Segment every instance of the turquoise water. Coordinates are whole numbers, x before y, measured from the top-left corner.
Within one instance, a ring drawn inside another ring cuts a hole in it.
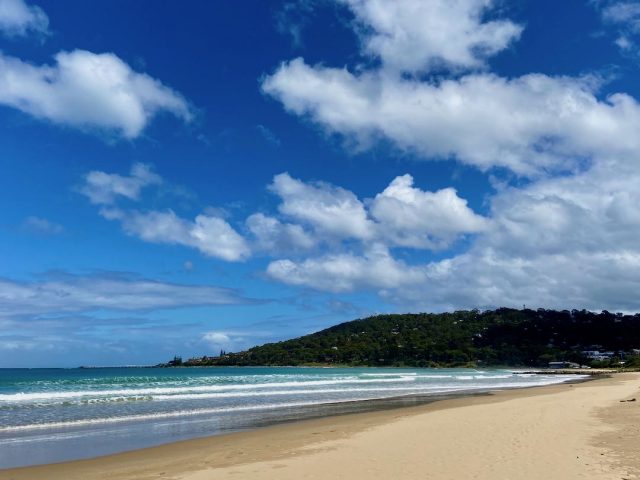
[[[90,457],[184,439],[235,431],[271,423],[324,415],[365,408],[365,401],[398,398],[424,400],[437,395],[551,384],[566,381],[577,376],[528,375],[507,370],[346,368],[219,368],[164,369],[154,368],[55,369],[0,369],[0,468]]]

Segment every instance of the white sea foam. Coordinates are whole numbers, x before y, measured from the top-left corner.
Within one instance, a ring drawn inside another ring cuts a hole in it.
[[[392,387],[343,388],[303,390],[268,390],[256,392],[233,392],[211,393],[179,394],[164,396],[128,397],[110,397],[94,399],[83,399],[75,401],[56,401],[48,403],[39,403],[34,405],[46,407],[54,405],[69,405],[74,404],[78,405],[88,403],[102,403],[132,401],[169,401],[192,400],[220,399],[243,398],[251,398],[289,396],[302,396],[337,393],[344,394],[367,392],[375,393],[386,392],[428,392],[445,390],[451,388],[451,386],[436,384],[411,387],[401,387],[403,386]]]
[[[313,402],[296,402],[294,403],[282,403],[263,405],[253,405],[233,407],[198,409],[155,413],[101,418],[96,418],[57,422],[52,422],[35,424],[0,427],[0,432],[5,432],[35,430],[62,428],[91,425],[139,421],[159,419],[165,419],[187,417],[199,415],[216,414],[232,412],[263,410],[299,407],[316,404]]]
[[[525,375],[504,374],[496,375],[423,375],[407,373],[385,374],[363,374],[374,378],[345,377],[341,379],[277,382],[251,383],[231,385],[193,385],[177,387],[100,390],[56,391],[29,393],[0,394],[0,407],[28,403],[40,406],[59,404],[104,403],[161,400],[232,398],[321,393],[337,393],[353,391],[368,391],[366,389],[352,387],[364,384],[371,385],[371,391],[384,391],[403,390],[398,387],[383,388],[384,384],[422,383],[421,380],[463,381],[466,389],[474,386],[467,383],[474,380],[481,381],[480,386],[485,387],[484,380],[525,378]],[[539,381],[566,381],[567,377],[563,376],[543,377],[537,375],[537,381],[529,381],[523,386],[539,384]],[[425,382],[418,388],[430,391],[433,387],[440,388],[446,386]],[[508,387],[516,385],[512,382],[505,382],[503,386]],[[321,389],[327,386],[337,386],[333,389]]]
[[[343,403],[357,401],[379,399],[381,395],[375,395],[368,397],[359,397],[336,399],[323,402],[319,401],[287,402],[257,405],[249,405],[228,407],[208,408],[144,414],[84,419],[59,422],[51,422],[34,424],[0,427],[0,432],[14,432],[36,430],[68,428],[96,425],[129,422],[148,421],[210,415],[252,411],[270,410]],[[438,393],[449,393],[464,390],[459,387],[442,388]]]
[[[277,382],[250,384],[222,385],[206,385],[160,388],[121,389],[105,390],[54,391],[30,393],[0,394],[0,402],[27,402],[51,399],[105,396],[136,396],[159,395],[169,395],[185,393],[199,393],[241,390],[246,391],[263,389],[296,387],[301,388],[330,385],[340,385],[396,382],[415,382],[416,376],[404,375],[398,378],[362,379],[351,377],[343,379],[302,381],[294,382]]]
[[[50,429],[61,429],[94,425],[128,422],[135,422],[198,416],[229,414],[241,412],[283,409],[367,400],[388,398],[400,395],[443,394],[462,392],[485,391],[508,388],[520,388],[530,386],[538,386],[561,383],[571,379],[585,377],[574,375],[570,376],[549,376],[539,377],[534,381],[530,380],[522,381],[463,384],[428,384],[409,386],[391,386],[373,387],[331,388],[311,390],[281,390],[257,392],[240,392],[185,394],[173,396],[175,400],[210,399],[229,397],[253,397],[299,395],[307,395],[314,394],[321,395],[342,394],[338,397],[321,398],[311,401],[299,401],[240,405],[210,408],[200,408],[149,413],[80,419],[56,422],[46,422],[22,425],[13,425],[0,427],[0,433]],[[170,397],[162,396],[161,400],[170,400]]]
[[[532,375],[506,370],[457,370],[420,369],[401,371],[374,369],[364,372],[360,370],[337,370],[319,374],[312,370],[292,369],[290,373],[275,373],[236,375],[237,370],[231,375],[200,375],[181,370],[174,375],[88,378],[76,382],[68,379],[26,383],[24,388],[34,389],[18,394],[21,384],[15,384],[14,389],[0,394],[0,446],[5,439],[24,438],[52,438],[58,435],[73,435],[104,430],[90,427],[96,425],[122,424],[113,428],[131,428],[127,422],[142,430],[146,422],[153,424],[172,424],[191,417],[200,426],[200,416],[207,421],[224,418],[223,422],[233,426],[250,415],[257,418],[288,415],[287,409],[405,396],[450,394],[553,384],[582,377],[577,375],[563,376]]]

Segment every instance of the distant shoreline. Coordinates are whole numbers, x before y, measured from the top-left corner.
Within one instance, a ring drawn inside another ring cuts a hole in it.
[[[89,366],[67,367],[0,367],[0,371],[5,370],[87,370],[116,369],[159,368],[174,369],[239,368],[313,368],[342,369],[349,368],[378,368],[394,370],[406,368],[415,369],[425,369],[433,367],[389,366],[357,365],[347,365],[335,364],[317,365],[313,364],[307,365],[193,365],[170,365],[159,364],[157,365],[136,365],[114,366]],[[557,375],[567,375],[572,374],[597,376],[618,373],[639,372],[640,368],[623,368],[615,369],[611,368],[567,369],[557,369],[551,368],[543,369],[524,366],[495,365],[482,367],[461,366],[457,367],[437,367],[441,368],[459,368],[472,370],[477,369],[500,369],[509,370],[523,374]]]

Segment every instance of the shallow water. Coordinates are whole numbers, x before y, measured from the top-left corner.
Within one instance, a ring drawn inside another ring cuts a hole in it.
[[[576,379],[577,375],[530,375],[507,370],[344,368],[285,368],[257,367],[229,368],[213,367],[173,369],[146,368],[56,369],[0,369],[0,468],[4,468],[92,457],[186,439],[236,431],[273,423],[381,407],[381,403],[362,401],[391,399],[404,397],[391,403],[425,402],[436,396],[552,384]]]

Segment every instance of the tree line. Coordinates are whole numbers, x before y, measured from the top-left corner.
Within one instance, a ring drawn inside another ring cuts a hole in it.
[[[260,365],[284,366],[317,365],[448,367],[453,366],[547,366],[550,361],[567,361],[595,366],[608,366],[591,361],[582,351],[596,349],[616,352],[616,356],[607,363],[619,362],[640,346],[640,314],[630,315],[605,311],[596,313],[585,310],[545,310],[499,308],[485,311],[469,310],[435,314],[431,313],[379,315],[343,323],[303,337],[254,347],[238,353],[221,352],[218,356],[195,358],[179,363],[185,365],[253,366]]]

